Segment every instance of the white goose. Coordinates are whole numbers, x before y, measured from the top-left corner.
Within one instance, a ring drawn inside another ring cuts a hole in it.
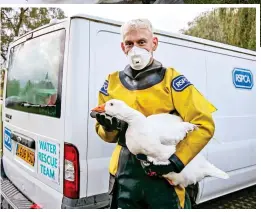
[[[187,133],[197,128],[195,125],[184,121],[178,116],[166,113],[154,115],[146,117],[138,111],[130,107],[124,102],[120,100],[113,99],[108,101],[104,104],[97,107],[92,110],[93,111],[105,114],[119,119],[128,123],[128,128],[126,132],[126,144],[130,152],[135,155],[140,154],[145,154],[150,162],[156,165],[170,164],[169,158],[176,150],[176,146],[180,141],[184,139]],[[164,176],[171,184],[186,187],[191,184],[195,184],[207,176],[211,176],[224,179],[230,178],[225,172],[220,170],[208,162],[202,155],[199,154],[191,160],[180,173],[171,172]]]

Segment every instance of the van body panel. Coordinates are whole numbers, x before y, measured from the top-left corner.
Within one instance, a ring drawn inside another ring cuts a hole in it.
[[[89,96],[89,110],[97,106],[98,100],[98,93],[107,77],[110,73],[121,70],[127,63],[127,61],[120,47],[120,41],[119,29],[118,27],[102,23],[90,22],[90,67]],[[88,124],[88,187],[87,196],[108,192],[109,184],[109,163],[112,152],[115,146],[115,144],[106,143],[99,137],[95,131],[95,126],[96,120],[89,117]],[[100,183],[93,183],[98,182]]]
[[[220,165],[220,156],[222,153],[222,160],[230,163],[223,164],[221,168],[226,171],[230,171],[254,165],[256,164],[256,156],[255,152],[256,148],[256,92],[255,80],[256,74],[255,59],[242,59],[235,57],[230,57],[219,54],[208,53],[207,58],[207,65],[208,86],[207,84],[208,97],[219,110],[212,115],[215,117],[216,129],[214,137],[217,145],[215,146],[209,145],[209,155],[208,159],[215,164]],[[253,85],[252,89],[248,89],[236,88],[233,82],[233,70],[236,68],[240,68],[250,70],[253,76]],[[220,65],[216,67],[215,63]],[[218,148],[218,144],[222,146]]]
[[[200,198],[196,201],[196,204],[202,203],[218,197],[223,196],[236,191],[252,186],[256,184],[256,166],[251,166],[249,167],[232,171],[228,173],[230,177],[228,180],[221,180],[214,178],[206,178],[202,181],[204,181],[204,189],[202,190],[202,194]]]
[[[11,179],[18,189],[22,191],[33,202],[41,204],[45,208],[50,208],[61,204],[63,189],[63,157],[64,135],[64,104],[61,104],[61,113],[60,118],[51,117],[47,115],[43,115],[19,111],[4,107],[3,114],[3,132],[9,132],[13,135],[18,134],[22,137],[34,140],[34,148],[28,149],[25,145],[10,137],[5,141],[10,143],[12,147],[11,149],[4,146],[3,164],[6,176]],[[59,61],[62,65],[64,70],[66,70],[66,65],[65,61],[67,61],[66,54],[68,46],[69,33],[68,32],[68,22],[64,22],[44,28],[43,31],[36,31],[28,42],[33,41],[36,39],[43,39],[47,35],[52,35],[57,32],[64,34],[64,46],[63,60]],[[21,146],[28,151],[34,152],[34,165],[30,164],[17,155],[18,148]],[[10,48],[11,49],[17,45],[19,46],[20,41],[27,43],[26,40],[21,39],[16,41]],[[5,84],[4,104],[6,104],[6,86]],[[65,89],[62,92],[62,102],[65,95]],[[66,80],[66,76],[63,76],[62,80]],[[61,81],[59,85],[66,84]],[[49,202],[56,200],[55,204]],[[45,80],[48,79],[48,73],[47,75]],[[48,194],[48,198],[44,197]]]
[[[65,139],[64,141],[72,144],[77,147],[79,153],[80,169],[80,197],[85,197],[86,195],[88,178],[87,177],[87,149],[88,145],[87,134],[88,134],[87,127],[89,117],[88,108],[89,71],[89,21],[81,19],[72,19],[70,25],[70,37],[69,44],[68,65],[68,69],[66,85],[66,98],[65,128]]]

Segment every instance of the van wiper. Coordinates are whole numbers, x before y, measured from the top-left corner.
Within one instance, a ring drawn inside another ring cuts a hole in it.
[[[52,107],[56,107],[56,105],[48,105],[34,104],[27,102],[22,102],[20,105],[24,107],[37,107],[41,108]]]

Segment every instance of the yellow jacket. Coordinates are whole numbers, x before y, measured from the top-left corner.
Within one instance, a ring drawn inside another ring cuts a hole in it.
[[[172,68],[167,68],[163,79],[158,83],[146,89],[129,89],[124,86],[119,76],[120,72],[115,72],[109,75],[106,80],[103,87],[99,93],[99,100],[98,105],[102,104],[111,99],[118,99],[122,100],[131,107],[141,112],[146,116],[162,113],[168,113],[174,110],[177,111],[184,121],[198,125],[198,130],[188,133],[185,139],[178,144],[175,155],[182,163],[183,168],[195,157],[210,140],[214,133],[215,127],[211,113],[217,110],[206,98],[204,98],[201,94],[185,77]],[[116,143],[118,138],[118,131],[108,132],[103,129],[103,127],[96,123],[96,132],[106,142]],[[116,175],[121,146],[117,144],[111,158],[109,169],[109,171],[112,175]],[[185,195],[184,188],[174,188],[184,206],[184,197]]]

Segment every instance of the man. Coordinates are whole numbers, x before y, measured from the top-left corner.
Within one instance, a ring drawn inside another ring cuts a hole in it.
[[[117,144],[111,158],[109,170],[111,175],[110,184],[110,193],[112,196],[112,203],[111,208],[190,208],[191,206],[189,198],[184,188],[178,186],[174,187],[168,183],[168,181],[160,176],[173,171],[178,173],[197,155],[213,136],[215,128],[211,113],[215,111],[215,107],[207,101],[189,81],[182,75],[172,68],[166,68],[159,62],[153,59],[153,52],[157,49],[158,43],[158,38],[153,36],[151,23],[145,19],[130,20],[122,26],[122,32],[123,40],[121,44],[121,48],[128,58],[129,63],[123,71],[113,73],[109,75],[99,93],[99,105],[111,99],[118,99],[122,100],[135,109],[141,112],[146,116],[161,113],[177,113],[186,121],[198,125],[198,130],[189,133],[185,139],[178,144],[177,150],[169,159],[172,164],[166,165],[156,166],[146,161],[146,156],[142,155],[135,156],[130,153],[125,143],[125,133],[127,128],[127,124],[118,120],[114,116],[112,119],[103,115],[97,114],[96,132],[105,142],[117,142]]]

